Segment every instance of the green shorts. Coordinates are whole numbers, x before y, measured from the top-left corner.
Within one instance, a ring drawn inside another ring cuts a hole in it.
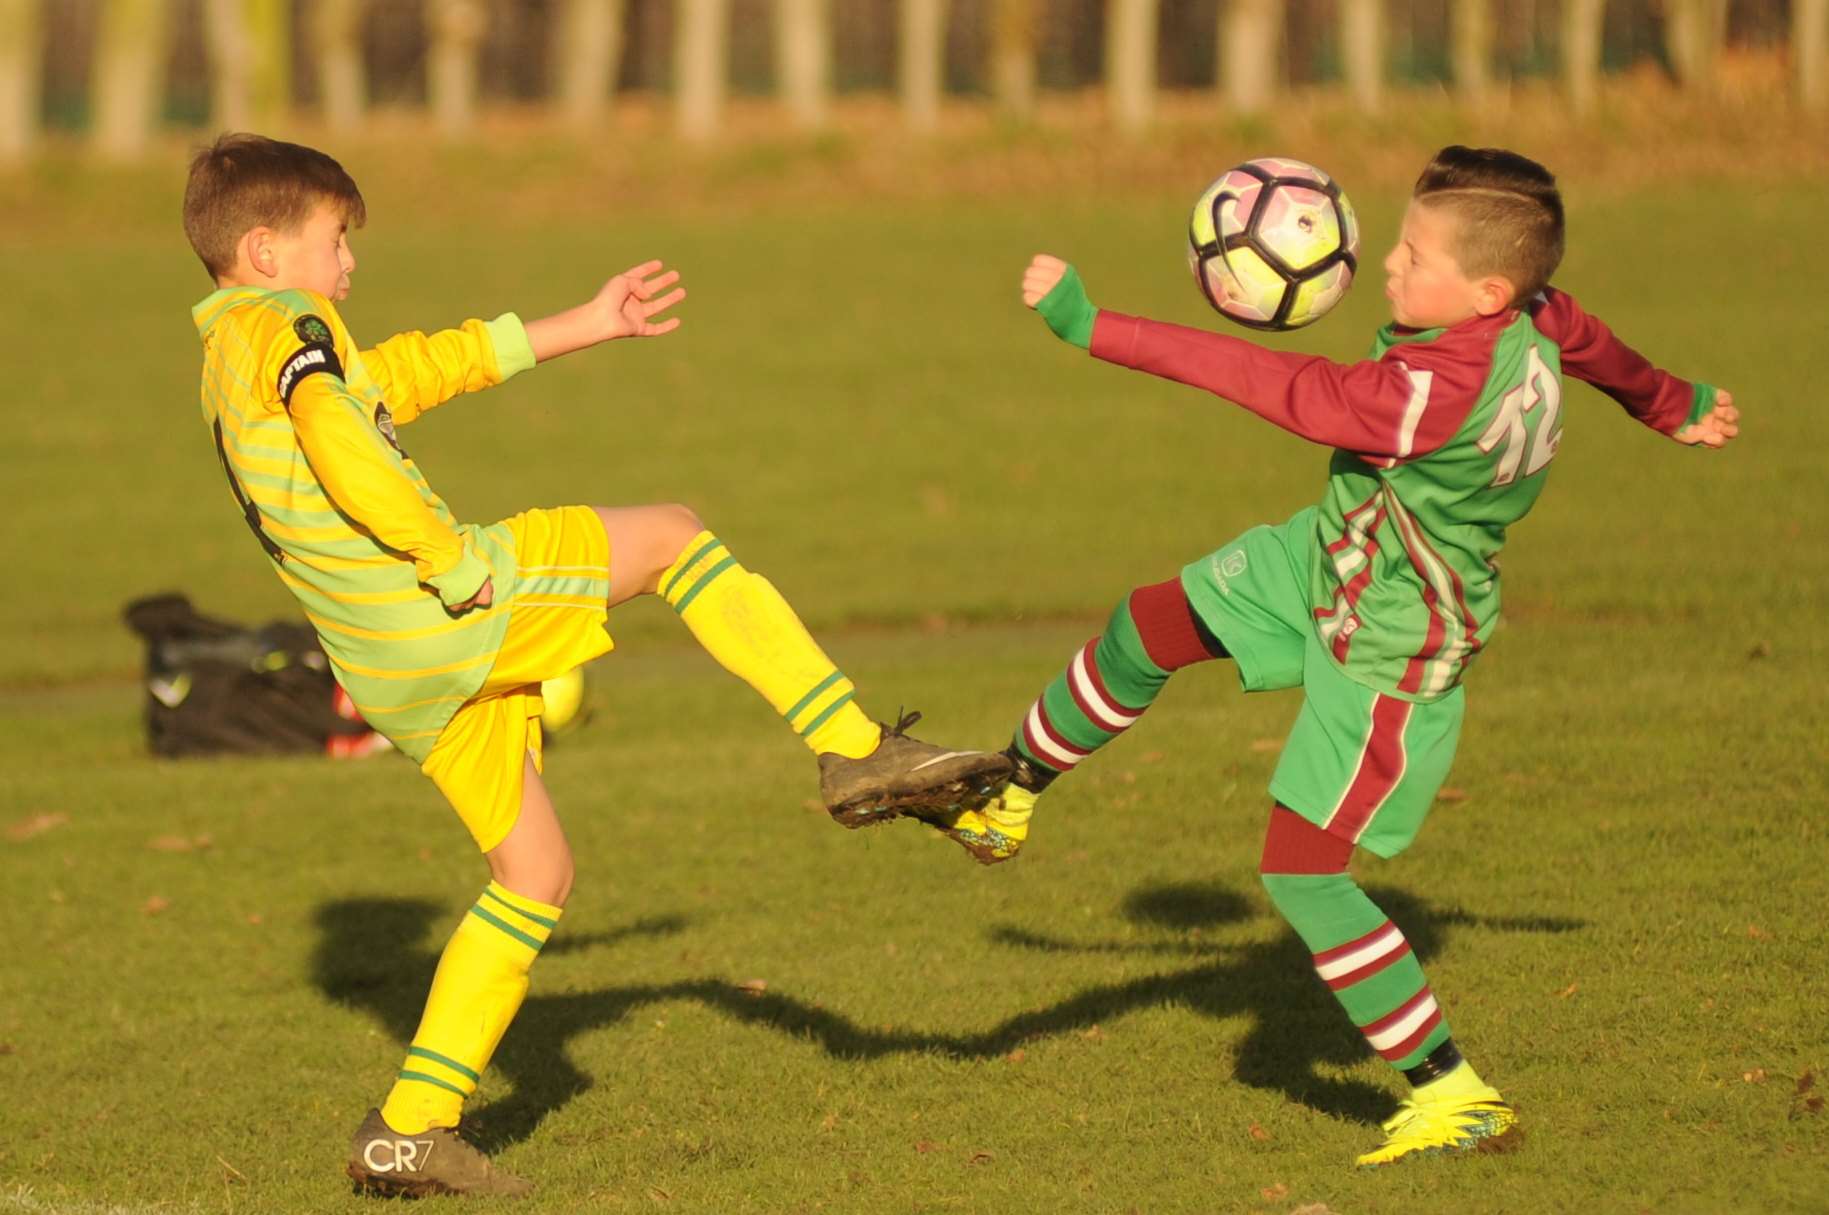
[[[1387,858],[1401,852],[1414,838],[1451,766],[1464,712],[1464,693],[1460,687],[1433,701],[1412,701],[1388,695],[1354,681],[1328,655],[1314,633],[1309,591],[1310,552],[1314,542],[1314,508],[1306,509],[1282,525],[1257,527],[1184,568],[1180,580],[1194,610],[1235,659],[1242,688],[1249,693],[1301,686],[1305,699],[1269,785],[1273,798],[1323,829]]]

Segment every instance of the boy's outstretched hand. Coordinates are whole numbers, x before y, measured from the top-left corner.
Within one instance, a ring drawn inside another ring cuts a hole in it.
[[[676,286],[680,277],[678,271],[665,269],[661,260],[647,261],[609,279],[588,303],[525,324],[527,336],[537,363],[606,341],[629,337],[652,337],[668,333],[680,326],[680,318],[672,317],[656,322],[654,318],[685,298],[685,288]]]
[[[1088,298],[1077,272],[1071,265],[1052,255],[1037,254],[1032,259],[1023,276],[1022,297],[1025,305],[1038,311],[1053,332],[1063,340],[1084,349],[1089,348],[1097,311]]]
[[[1680,443],[1720,449],[1737,436],[1739,413],[1733,402],[1732,394],[1724,389],[1716,389],[1713,408],[1675,433],[1672,437]]]

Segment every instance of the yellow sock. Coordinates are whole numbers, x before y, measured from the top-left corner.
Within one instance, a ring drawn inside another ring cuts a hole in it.
[[[419,1027],[402,1068],[381,1112],[385,1121],[397,1134],[418,1134],[432,1127],[453,1127],[526,993],[529,970],[563,910],[513,893],[493,880],[459,925],[442,954]]]
[[[854,704],[855,689],[819,647],[785,599],[766,579],[745,570],[711,532],[700,532],[661,577],[658,589],[711,657],[762,695],[816,753],[833,752],[855,759],[871,753],[880,741],[881,729]]]
[[[1463,1061],[1445,1074],[1412,1090],[1412,1099],[1418,1101],[1460,1100],[1486,1090],[1486,1085],[1469,1063]]]

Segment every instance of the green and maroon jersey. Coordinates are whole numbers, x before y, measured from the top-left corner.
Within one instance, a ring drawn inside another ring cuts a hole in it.
[[[1089,347],[1093,356],[1211,391],[1306,439],[1335,448],[1318,514],[1309,574],[1312,624],[1321,643],[1349,677],[1378,691],[1412,700],[1431,700],[1452,690],[1497,623],[1500,601],[1497,556],[1509,526],[1531,510],[1561,438],[1561,374],[1564,370],[1604,390],[1647,426],[1670,435],[1712,406],[1713,390],[1656,370],[1562,292],[1551,290],[1519,309],[1422,332],[1389,325],[1376,336],[1370,358],[1353,364],[1270,350],[1239,338],[1100,311]]]

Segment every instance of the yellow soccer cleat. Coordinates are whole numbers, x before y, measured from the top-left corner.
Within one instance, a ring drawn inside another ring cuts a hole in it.
[[[966,809],[949,816],[923,816],[925,821],[966,849],[980,863],[986,865],[999,863],[1015,856],[1026,840],[1030,818],[1038,795],[1013,783],[1004,785],[994,797],[977,809]]]
[[[1469,1150],[1509,1151],[1521,1137],[1516,1114],[1495,1089],[1483,1085],[1470,1093],[1433,1100],[1406,1100],[1394,1116],[1382,1123],[1387,1136],[1379,1148],[1356,1158],[1359,1166],[1380,1166],[1414,1156]]]

